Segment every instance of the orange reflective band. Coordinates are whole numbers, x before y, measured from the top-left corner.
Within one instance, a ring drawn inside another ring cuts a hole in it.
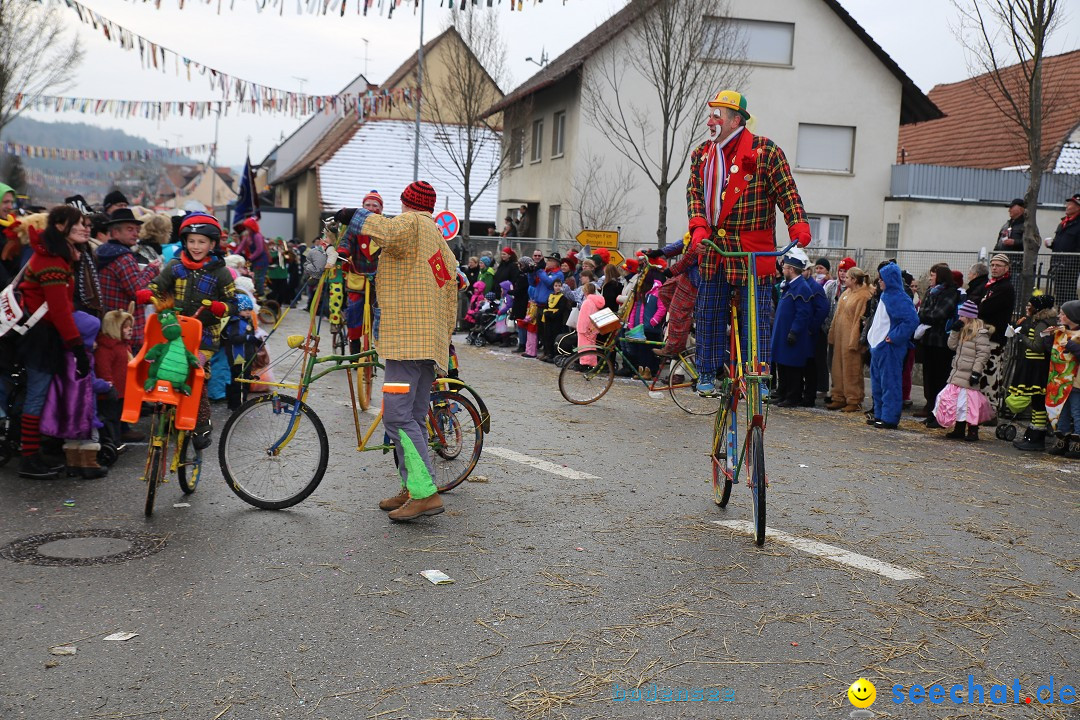
[[[408,394],[411,387],[409,383],[383,383],[382,390],[384,394]]]

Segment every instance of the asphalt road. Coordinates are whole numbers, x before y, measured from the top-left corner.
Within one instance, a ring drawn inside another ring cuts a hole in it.
[[[463,376],[487,400],[494,423],[474,478],[446,496],[447,513],[394,526],[375,505],[397,489],[392,463],[380,453],[355,454],[343,380],[328,378],[310,400],[331,434],[332,459],[325,480],[306,502],[282,513],[254,510],[231,493],[212,461],[196,494],[185,500],[174,485],[161,489],[154,518],[143,518],[142,447],[125,454],[105,480],[29,482],[0,469],[0,546],[37,534],[86,529],[136,531],[163,539],[152,555],[116,564],[53,567],[0,560],[0,719],[147,718],[218,720],[401,718],[849,718],[848,685],[863,675],[877,686],[876,715],[891,717],[1080,718],[1080,705],[1061,703],[1062,686],[1080,686],[1080,545],[1077,541],[1080,464],[1017,452],[988,434],[979,444],[953,443],[906,420],[899,431],[874,430],[855,417],[816,410],[774,410],[768,422],[769,527],[864,556],[846,565],[771,538],[759,549],[744,532],[713,521],[750,520],[750,493],[738,487],[725,511],[712,503],[707,453],[711,424],[623,379],[592,407],[570,406],[557,392],[555,367],[490,348],[475,349],[458,342]],[[944,685],[943,704],[895,704],[892,687]],[[123,551],[127,541],[94,539],[52,546],[53,552],[90,555]],[[970,676],[987,692],[982,704],[952,703],[947,690]],[[1053,677],[1056,703],[1024,702]],[[921,576],[899,581],[878,573],[874,560]],[[418,573],[440,569],[456,582],[436,587]],[[1007,683],[1009,704],[991,702],[992,684]],[[664,703],[664,689],[701,699]],[[115,630],[139,634],[126,642],[102,639]],[[51,655],[57,645],[75,645],[76,655]],[[286,325],[299,329],[308,316],[296,311]],[[1013,678],[1021,681],[1021,703],[1013,703]],[[643,689],[645,700],[614,698]]]

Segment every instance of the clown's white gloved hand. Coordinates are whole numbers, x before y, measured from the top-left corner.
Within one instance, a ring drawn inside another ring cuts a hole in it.
[[[331,246],[326,249],[326,261],[328,266],[336,266],[339,260],[339,256],[338,252],[336,248]]]

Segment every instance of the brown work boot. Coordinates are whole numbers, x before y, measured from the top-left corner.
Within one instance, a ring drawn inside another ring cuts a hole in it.
[[[843,409],[847,404],[843,401],[834,401],[829,403],[825,406],[827,410],[839,410]]]
[[[410,497],[407,489],[403,487],[400,492],[400,493],[395,496],[380,500],[379,507],[381,510],[388,511],[396,510],[404,505],[409,501]]]
[[[847,413],[858,412],[862,410],[861,405],[857,404],[850,404],[843,407],[841,411]]]
[[[444,512],[444,507],[441,498],[437,492],[430,496],[419,500],[410,498],[406,503],[399,508],[389,513],[389,518],[394,521],[399,522],[412,520],[424,515],[434,515]]]

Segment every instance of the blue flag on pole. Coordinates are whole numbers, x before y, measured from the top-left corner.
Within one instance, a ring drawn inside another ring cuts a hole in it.
[[[249,217],[261,218],[258,195],[255,189],[255,179],[249,156],[246,160],[240,184],[236,203],[234,207],[234,223]]]

